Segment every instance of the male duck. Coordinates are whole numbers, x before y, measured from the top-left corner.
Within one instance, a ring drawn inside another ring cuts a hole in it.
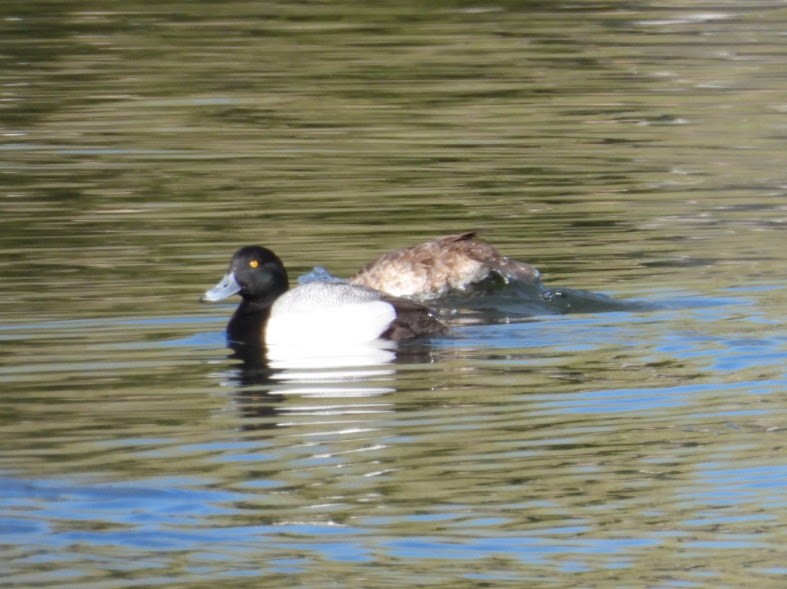
[[[200,300],[208,302],[220,301],[238,292],[243,299],[227,326],[227,336],[234,343],[258,343],[270,346],[282,345],[359,344],[380,339],[396,340],[428,335],[444,334],[448,329],[426,307],[416,302],[394,298],[369,288],[345,283],[327,282],[306,283],[289,290],[288,275],[281,261],[271,250],[257,246],[244,246],[233,255],[228,272],[217,285],[203,294]]]
[[[502,256],[491,244],[475,239],[475,231],[445,236],[414,246],[383,254],[365,266],[349,280],[353,284],[373,289],[398,297],[410,297],[420,299],[431,299],[453,293],[466,291],[490,282],[507,284],[512,281],[527,284],[539,284],[539,271],[528,264]]]

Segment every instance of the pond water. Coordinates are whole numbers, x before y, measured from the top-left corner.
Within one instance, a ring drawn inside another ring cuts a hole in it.
[[[0,13],[0,534],[2,587],[556,587],[781,587],[786,583],[785,532],[787,522],[785,264],[787,97],[787,7],[780,1],[403,2],[64,2],[4,0]],[[200,305],[196,299],[223,274],[232,251],[246,243],[274,248],[296,277],[318,266],[347,277],[377,254],[446,233],[477,229],[504,254],[536,265],[556,299],[538,307],[506,292],[449,316],[450,336],[403,344],[378,355],[262,372],[231,357],[223,331],[233,305]]]

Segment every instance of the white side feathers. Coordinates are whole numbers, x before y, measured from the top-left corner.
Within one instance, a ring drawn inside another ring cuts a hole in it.
[[[277,299],[272,307],[265,333],[265,340],[268,347],[283,346],[295,346],[305,348],[336,346],[374,341],[385,331],[396,318],[396,312],[391,304],[380,299],[379,293],[347,284],[316,282],[302,285],[290,290]]]

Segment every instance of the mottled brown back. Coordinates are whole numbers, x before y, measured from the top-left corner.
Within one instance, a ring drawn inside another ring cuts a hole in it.
[[[538,280],[539,272],[531,266],[502,256],[491,244],[475,239],[475,232],[467,232],[438,238],[418,245],[384,254],[362,268],[351,280],[354,284],[361,285],[394,295],[421,298],[433,298],[454,291],[460,291],[486,279],[492,273],[496,273],[506,282],[514,280],[530,283]]]

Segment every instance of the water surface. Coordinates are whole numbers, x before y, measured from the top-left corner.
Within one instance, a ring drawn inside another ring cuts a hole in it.
[[[456,2],[363,4],[359,3],[125,2],[122,7],[10,0],[0,9],[0,272],[0,533],[3,587],[436,587],[521,586],[780,587],[785,580],[785,303],[785,8],[782,2],[504,2],[489,6]],[[449,317],[454,333],[361,358],[269,370],[243,364],[226,349],[223,331],[233,305],[199,306],[196,298],[223,273],[232,250],[256,242],[277,250],[295,278],[318,265],[346,277],[379,253],[440,234],[479,229],[505,254],[537,265],[555,298],[535,305],[509,292]]]

